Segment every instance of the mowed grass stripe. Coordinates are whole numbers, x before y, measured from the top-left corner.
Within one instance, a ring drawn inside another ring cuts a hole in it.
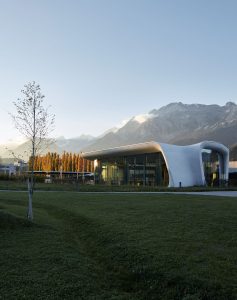
[[[236,241],[237,223],[236,219],[237,207],[237,199],[231,198],[179,195],[141,195],[81,194],[80,193],[36,193],[34,199],[34,210],[35,220],[32,226],[20,222],[20,226],[0,226],[1,242],[1,282],[0,290],[3,298],[35,299],[102,299],[236,299],[237,291],[237,245]],[[0,206],[2,211],[10,213],[15,219],[24,218],[26,212],[27,194],[4,193],[0,195]],[[1,217],[0,222],[7,222]]]

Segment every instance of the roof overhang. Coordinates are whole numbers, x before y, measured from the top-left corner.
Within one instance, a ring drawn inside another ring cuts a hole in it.
[[[124,156],[129,155],[134,155],[148,153],[152,153],[159,152],[161,151],[160,146],[157,142],[152,141],[150,142],[140,143],[136,144],[123,146],[112,148],[82,153],[82,156],[87,159],[99,159],[114,155],[114,156],[119,155],[119,156],[124,155]]]
[[[224,145],[213,141],[206,141],[196,144],[184,146],[171,145],[152,141],[150,142],[142,143],[124,146],[101,150],[82,153],[83,157],[90,160],[101,159],[113,156],[121,156],[136,155],[140,154],[161,152],[165,161],[169,176],[169,187],[175,187],[180,185],[184,186],[205,185],[205,178],[202,157],[202,151],[205,149],[214,150],[218,152],[220,165],[219,171],[223,178],[223,180],[228,180],[228,173],[229,151]]]

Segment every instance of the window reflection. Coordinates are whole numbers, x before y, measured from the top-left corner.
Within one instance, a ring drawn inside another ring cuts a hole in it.
[[[202,158],[204,173],[206,184],[209,186],[218,186],[221,180],[224,179],[224,178],[223,169],[221,173],[220,167],[221,159],[220,154],[216,151],[207,149],[203,149],[202,152]]]
[[[162,153],[159,152],[155,153],[149,153],[136,155],[124,156],[117,156],[104,158],[98,160],[98,164],[96,172],[97,182],[112,185],[122,185],[126,184],[140,186],[140,185],[155,186],[167,186],[169,178],[165,162]]]

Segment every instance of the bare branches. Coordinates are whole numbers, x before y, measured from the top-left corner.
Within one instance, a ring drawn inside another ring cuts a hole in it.
[[[27,215],[29,220],[33,220],[32,200],[33,196],[34,186],[34,163],[36,155],[46,138],[53,128],[55,116],[49,113],[48,108],[43,108],[43,100],[45,96],[41,92],[40,86],[33,81],[25,85],[22,91],[23,97],[16,100],[16,102],[13,102],[16,110],[16,114],[11,114],[16,127],[22,135],[23,134],[31,144],[31,150],[29,162],[29,166],[31,173],[28,183],[28,192],[29,196],[28,209]]]
[[[36,151],[39,150],[41,142],[46,139],[49,134],[54,128],[55,116],[49,112],[49,107],[44,109],[43,105],[43,101],[45,97],[41,92],[40,86],[33,81],[25,85],[23,90],[21,90],[23,97],[18,99],[13,103],[16,109],[16,113],[11,115],[16,128],[20,131],[19,132],[31,142],[33,146],[31,150],[31,156],[36,154]]]

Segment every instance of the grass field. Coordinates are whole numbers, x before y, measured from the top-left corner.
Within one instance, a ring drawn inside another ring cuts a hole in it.
[[[181,195],[93,194],[85,194],[65,192],[39,192],[34,195],[34,224],[30,224],[25,220],[27,197],[26,192],[0,192],[0,299],[129,299],[180,299],[184,300],[211,299],[237,299],[237,198],[229,198]]]
[[[211,191],[228,190],[233,191],[237,190],[237,186],[232,186],[224,187],[226,186],[215,187],[207,186],[185,187],[181,187],[171,188],[164,186],[147,186],[125,185],[119,185],[121,186],[113,185],[109,185],[97,184],[95,185],[83,184],[75,182],[66,181],[66,182],[51,183],[49,184],[41,182],[35,182],[35,190],[40,191],[72,191],[79,192],[77,191],[86,192],[108,192],[112,191],[121,192],[149,192],[170,191],[168,192],[177,191]],[[0,180],[0,190],[16,190],[27,191],[27,185],[26,181],[18,180]]]

